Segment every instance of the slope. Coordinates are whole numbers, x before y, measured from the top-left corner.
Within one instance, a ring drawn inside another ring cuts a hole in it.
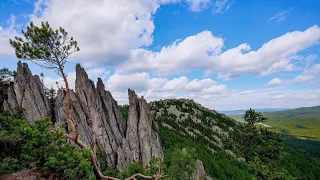
[[[271,126],[270,130],[281,133],[287,135],[294,136],[298,138],[305,139],[320,140],[320,106],[315,106],[313,107],[305,107],[287,110],[283,111],[269,112],[263,112],[262,114],[269,119],[263,124]],[[243,120],[241,115],[228,115],[229,117],[241,122]]]

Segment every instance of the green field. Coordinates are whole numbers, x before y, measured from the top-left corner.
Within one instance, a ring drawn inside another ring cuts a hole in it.
[[[288,110],[275,112],[267,112],[262,114],[269,118],[264,124],[271,126],[270,129],[274,131],[279,132],[283,134],[294,136],[298,138],[305,139],[320,140],[320,106],[313,107],[306,107]],[[230,115],[228,116],[238,121],[243,121],[242,116],[240,115]]]

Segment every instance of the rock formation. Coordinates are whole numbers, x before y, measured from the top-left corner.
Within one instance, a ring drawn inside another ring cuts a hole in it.
[[[4,109],[12,113],[15,113],[17,107],[21,107],[24,108],[23,115],[24,119],[29,123],[31,123],[36,120],[46,116],[50,116],[50,106],[49,101],[45,94],[43,89],[43,85],[38,75],[33,76],[31,72],[26,63],[22,63],[19,61],[17,65],[17,73],[15,77],[13,86],[8,89],[8,99],[3,102]]]
[[[122,116],[117,101],[114,100],[110,92],[105,90],[105,86],[100,78],[96,85],[89,79],[87,74],[83,68],[78,64],[76,67],[76,76],[75,91],[71,90],[70,99],[71,117],[76,124],[76,129],[78,130],[80,139],[89,146],[94,142],[98,146],[97,150],[105,154],[106,159],[104,159],[108,167],[116,168],[123,170],[127,168],[129,162],[134,161],[138,161],[145,166],[150,161],[153,156],[162,158],[162,151],[156,125],[154,120],[150,112],[150,108],[147,102],[142,98],[138,98],[133,90],[128,89],[129,101],[129,117],[127,122]],[[19,62],[18,67],[17,74],[14,80],[14,84],[12,88],[8,89],[8,99],[4,101],[4,109],[14,113],[15,107],[20,106],[25,109],[23,114],[26,121],[30,123],[40,118],[50,115],[50,104],[43,90],[43,86],[40,80],[39,76],[32,76],[27,64]],[[57,126],[65,123],[65,98],[66,94],[65,90],[60,89],[57,94],[54,113]]]
[[[203,164],[201,160],[197,159],[195,163],[195,170],[193,175],[193,179],[196,180],[211,180],[213,179],[206,175],[206,174]]]
[[[128,91],[129,99],[129,112],[126,133],[125,139],[124,137],[122,146],[118,150],[118,169],[125,169],[128,162],[135,161],[139,161],[145,166],[153,156],[160,157],[162,156],[160,141],[159,137],[157,133],[157,126],[151,114],[149,105],[143,98],[139,99],[135,93],[135,92],[129,89]]]
[[[87,74],[81,66],[77,64],[76,69],[76,75],[75,92],[71,91],[71,117],[76,123],[76,127],[80,134],[80,138],[88,145],[95,141],[100,150],[104,152],[107,158],[106,162],[109,167],[116,167],[121,170],[126,169],[129,162],[134,161],[138,161],[146,166],[148,162],[154,156],[161,157],[162,152],[156,126],[147,103],[144,99],[139,99],[133,90],[128,90],[129,100],[129,115],[128,122],[122,118],[117,102],[113,98],[110,92],[105,90],[105,87],[101,79],[98,79],[96,88],[93,82],[89,79]],[[58,93],[56,103],[56,119],[58,123],[65,123],[65,92],[61,89]]]

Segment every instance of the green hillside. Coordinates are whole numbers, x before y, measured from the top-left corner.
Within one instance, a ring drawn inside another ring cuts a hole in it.
[[[287,110],[283,111],[271,112],[267,112],[261,113],[269,119],[263,124],[271,126],[270,130],[274,131],[279,132],[286,135],[296,136],[297,138],[306,139],[320,140],[320,106],[316,106],[314,107],[305,107]],[[242,116],[240,115],[230,115],[228,116],[238,121],[243,121]]]
[[[161,142],[164,152],[164,162],[169,169],[173,169],[171,164],[182,148],[192,152],[194,157],[201,160],[208,175],[214,179],[315,179],[320,176],[320,160],[296,151],[289,146],[284,145],[281,134],[271,132],[263,126],[250,127],[243,123],[240,123],[228,117],[213,110],[210,110],[191,100],[185,99],[168,99],[149,103],[158,123]],[[185,165],[181,164],[180,169],[184,169]],[[303,143],[293,145],[301,146]]]

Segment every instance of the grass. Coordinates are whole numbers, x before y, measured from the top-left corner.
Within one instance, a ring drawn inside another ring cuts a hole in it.
[[[316,140],[320,140],[320,121],[319,121],[312,119],[291,118],[289,119],[270,119],[264,123],[271,126],[271,128],[270,129],[281,133],[290,135],[295,136],[299,138],[304,138]]]

